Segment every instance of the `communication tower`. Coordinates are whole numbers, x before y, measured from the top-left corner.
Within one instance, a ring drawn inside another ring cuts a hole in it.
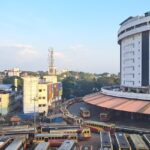
[[[56,67],[54,65],[54,52],[53,48],[49,48],[48,51],[48,55],[49,67],[48,71],[49,75],[54,75],[52,76],[56,75]]]

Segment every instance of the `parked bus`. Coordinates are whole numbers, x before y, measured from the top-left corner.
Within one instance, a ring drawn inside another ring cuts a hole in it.
[[[43,133],[58,134],[60,133],[65,134],[76,133],[78,134],[78,138],[81,140],[83,140],[91,137],[91,132],[90,128],[80,128],[80,126],[62,126],[52,127],[46,126],[48,127],[38,127],[38,129],[37,127],[38,133]]]
[[[116,150],[132,150],[130,145],[125,134],[124,133],[116,132],[115,135],[115,137],[117,144]]]
[[[113,150],[112,140],[111,139],[110,132],[102,131],[100,133],[100,150]]]
[[[129,137],[131,138],[129,138],[132,145],[133,149],[136,150],[149,150],[148,146],[146,144],[143,140],[141,136],[137,134],[130,134],[130,136]]]
[[[34,150],[49,150],[50,148],[50,143],[48,142],[42,142],[40,143],[36,146]]]
[[[20,139],[16,139],[4,150],[23,150],[24,149],[24,145],[22,140]]]
[[[78,138],[77,134],[36,134],[35,137],[34,142],[38,143],[43,142],[49,142],[51,146],[59,146],[66,140],[72,140],[76,143],[78,142]]]
[[[145,141],[148,145],[150,148],[150,134],[144,134],[143,136]]]
[[[72,140],[67,140],[62,143],[62,145],[56,150],[76,150],[77,148],[76,143]]]
[[[100,113],[100,121],[105,122],[109,121],[110,119],[110,115],[107,113]]]
[[[8,136],[1,136],[0,139],[0,150],[4,150],[13,140],[13,138]]]
[[[114,133],[115,127],[115,125],[113,124],[107,124],[102,122],[92,121],[84,121],[84,124],[85,126],[90,128],[92,132],[100,133],[98,132],[103,131],[109,131],[110,133]]]
[[[89,118],[90,116],[90,112],[87,108],[81,107],[80,108],[80,113],[81,117],[85,118]]]

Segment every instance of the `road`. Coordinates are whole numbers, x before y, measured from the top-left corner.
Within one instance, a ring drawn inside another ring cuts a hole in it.
[[[102,111],[102,109],[100,107],[88,104],[84,102],[79,102],[81,103],[75,103],[72,105],[70,105],[68,109],[70,112],[71,113],[75,115],[80,116],[79,111],[80,113],[80,107],[85,107],[90,110],[91,114],[90,120],[96,121],[100,121],[99,116],[99,115]],[[114,117],[116,118],[112,118],[110,123],[113,123],[123,127],[139,128],[147,130],[147,129],[150,130],[150,127],[148,122],[141,121],[131,120],[132,119],[125,117],[127,118],[121,117],[122,118],[116,117],[118,118]]]

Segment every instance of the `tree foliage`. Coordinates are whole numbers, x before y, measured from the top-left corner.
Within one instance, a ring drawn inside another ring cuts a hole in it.
[[[63,86],[63,98],[64,98],[68,99],[73,97],[84,96],[84,95],[98,91],[102,88],[100,87],[114,85],[118,85],[120,81],[119,80],[118,76],[113,74],[104,73],[99,75],[87,73],[79,72],[68,72],[67,75],[67,77],[62,80]],[[69,73],[69,77],[68,75]]]
[[[23,79],[20,77],[15,76],[11,77],[7,77],[7,75],[3,80],[3,84],[12,84],[14,87],[14,80],[17,79],[18,89],[18,90],[22,90],[23,84]]]

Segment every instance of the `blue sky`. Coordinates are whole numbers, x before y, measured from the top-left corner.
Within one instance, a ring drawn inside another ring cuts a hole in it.
[[[119,47],[117,43],[117,32],[119,28],[119,23],[130,16],[143,15],[145,12],[150,10],[150,1],[146,0],[95,0],[12,0],[7,0],[3,1],[0,1],[0,61],[1,59],[0,67],[0,71],[14,67],[20,67],[21,70],[47,70],[48,64],[48,60],[47,55],[49,46],[55,48],[55,63],[58,69],[64,69],[80,71],[100,73],[104,72],[117,73],[119,72]]]

